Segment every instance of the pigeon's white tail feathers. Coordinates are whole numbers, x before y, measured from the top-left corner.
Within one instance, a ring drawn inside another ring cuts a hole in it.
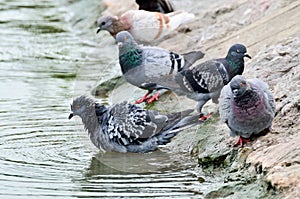
[[[168,14],[166,14],[169,18],[170,21],[169,26],[170,24],[170,29],[175,29],[181,25],[187,23],[191,21],[195,18],[195,15],[191,13],[186,13],[188,12],[178,10],[178,11],[173,12]]]

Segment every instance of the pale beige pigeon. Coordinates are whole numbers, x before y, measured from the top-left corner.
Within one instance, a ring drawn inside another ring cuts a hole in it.
[[[138,43],[151,43],[157,41],[161,39],[172,32],[176,29],[181,25],[190,22],[196,15],[182,11],[176,11],[171,13],[165,14],[157,12],[152,12],[141,10],[130,10],[119,16],[101,16],[98,20],[98,24],[97,33],[102,30],[107,30],[114,38],[118,32],[125,30],[131,33],[131,34]]]

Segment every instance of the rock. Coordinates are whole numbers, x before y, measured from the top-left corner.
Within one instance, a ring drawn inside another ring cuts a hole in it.
[[[290,136],[286,138],[284,143],[279,143],[275,145],[268,146],[264,146],[257,150],[250,153],[246,161],[252,165],[261,164],[262,170],[266,172],[266,178],[272,185],[278,189],[285,188],[291,188],[297,190],[297,194],[300,194],[300,163],[300,148],[299,144],[300,140],[300,134],[294,136]]]

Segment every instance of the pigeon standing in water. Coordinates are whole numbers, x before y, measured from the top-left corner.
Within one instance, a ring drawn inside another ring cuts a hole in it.
[[[119,61],[123,75],[127,82],[131,84],[140,88],[148,90],[148,92],[140,99],[135,102],[140,103],[145,101],[150,103],[158,99],[159,91],[152,97],[148,95],[154,90],[164,89],[168,89],[176,84],[174,77],[175,78],[176,73],[180,71],[190,67],[193,63],[205,55],[200,51],[195,51],[184,54],[181,55],[158,47],[140,46],[137,44],[129,32],[123,31],[118,33],[116,39],[118,43],[119,49]]]
[[[219,108],[220,116],[221,120],[226,123],[230,130],[230,135],[234,137],[235,136],[240,136],[239,140],[234,146],[242,145],[250,141],[250,137],[261,132],[266,131],[270,131],[275,114],[275,104],[274,99],[266,83],[258,79],[252,79],[246,80],[242,75],[238,75],[233,78],[229,84],[225,86],[221,92]]]
[[[108,107],[98,103],[94,99],[84,96],[80,96],[73,101],[71,108],[72,113],[70,114],[69,119],[76,115],[81,117],[84,126],[87,130],[92,143],[98,148],[106,151],[127,152],[143,153],[156,150],[159,145],[163,145],[167,143],[181,130],[191,126],[197,124],[197,117],[193,116],[187,116],[194,110],[189,110],[167,115],[162,115],[155,111],[147,110],[141,108],[135,105],[124,102]]]
[[[169,88],[173,91],[178,94],[183,94],[192,99],[198,102],[197,106],[197,110],[201,116],[200,120],[204,120],[208,118],[207,117],[212,115],[212,112],[206,117],[202,112],[202,108],[207,101],[211,99],[214,103],[218,103],[218,99],[220,95],[222,89],[234,76],[243,74],[244,68],[244,57],[252,58],[247,54],[246,46],[239,44],[235,44],[230,47],[227,54],[225,58],[222,58],[209,60],[193,67],[185,69],[181,71],[176,75],[175,79],[180,88]]]
[[[168,0],[136,0],[136,2],[139,6],[139,9],[142,10],[150,11],[154,12],[167,13],[173,12],[175,11],[174,7],[170,1]]]
[[[102,30],[107,30],[114,38],[118,32],[125,30],[129,31],[135,39],[135,40],[139,42],[150,43],[161,39],[172,32],[181,25],[186,23],[194,19],[195,15],[193,14],[181,11],[178,11],[166,14],[156,12],[152,12],[141,10],[130,10],[119,16],[101,16],[98,20],[98,24],[97,33]]]

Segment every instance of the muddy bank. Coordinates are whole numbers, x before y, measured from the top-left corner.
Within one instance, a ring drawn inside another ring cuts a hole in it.
[[[208,188],[198,187],[194,190],[203,193],[206,198],[252,198],[293,198],[300,197],[300,149],[298,145],[300,141],[300,131],[299,127],[300,119],[300,72],[300,28],[297,24],[300,17],[300,1],[268,0],[249,1],[241,0],[227,0],[226,4],[222,1],[216,1],[205,6],[197,0],[181,1],[174,1],[176,8],[184,7],[188,11],[195,13],[198,18],[159,44],[159,46],[178,52],[185,52],[196,49],[201,49],[207,54],[203,60],[224,56],[228,48],[234,43],[242,43],[246,45],[249,53],[254,58],[247,60],[244,74],[247,78],[258,77],[268,83],[275,97],[277,108],[272,132],[248,144],[243,148],[233,148],[232,146],[236,139],[229,137],[229,132],[227,127],[219,121],[219,117],[217,113],[208,121],[204,125],[182,132],[167,146],[167,150],[173,153],[176,160],[187,154],[191,155],[190,159],[198,164],[196,170],[200,182],[213,184]],[[195,102],[182,97],[178,97],[171,93],[165,96],[152,108],[165,111],[195,106]],[[109,84],[107,90],[114,89],[111,93],[103,93],[109,95],[111,103],[126,98],[124,94],[130,92],[132,100],[145,92],[124,83],[117,87],[113,84]],[[217,112],[217,105],[209,103],[202,109],[207,113],[211,111]],[[121,81],[114,80],[117,85]],[[117,71],[118,66],[114,65]]]

